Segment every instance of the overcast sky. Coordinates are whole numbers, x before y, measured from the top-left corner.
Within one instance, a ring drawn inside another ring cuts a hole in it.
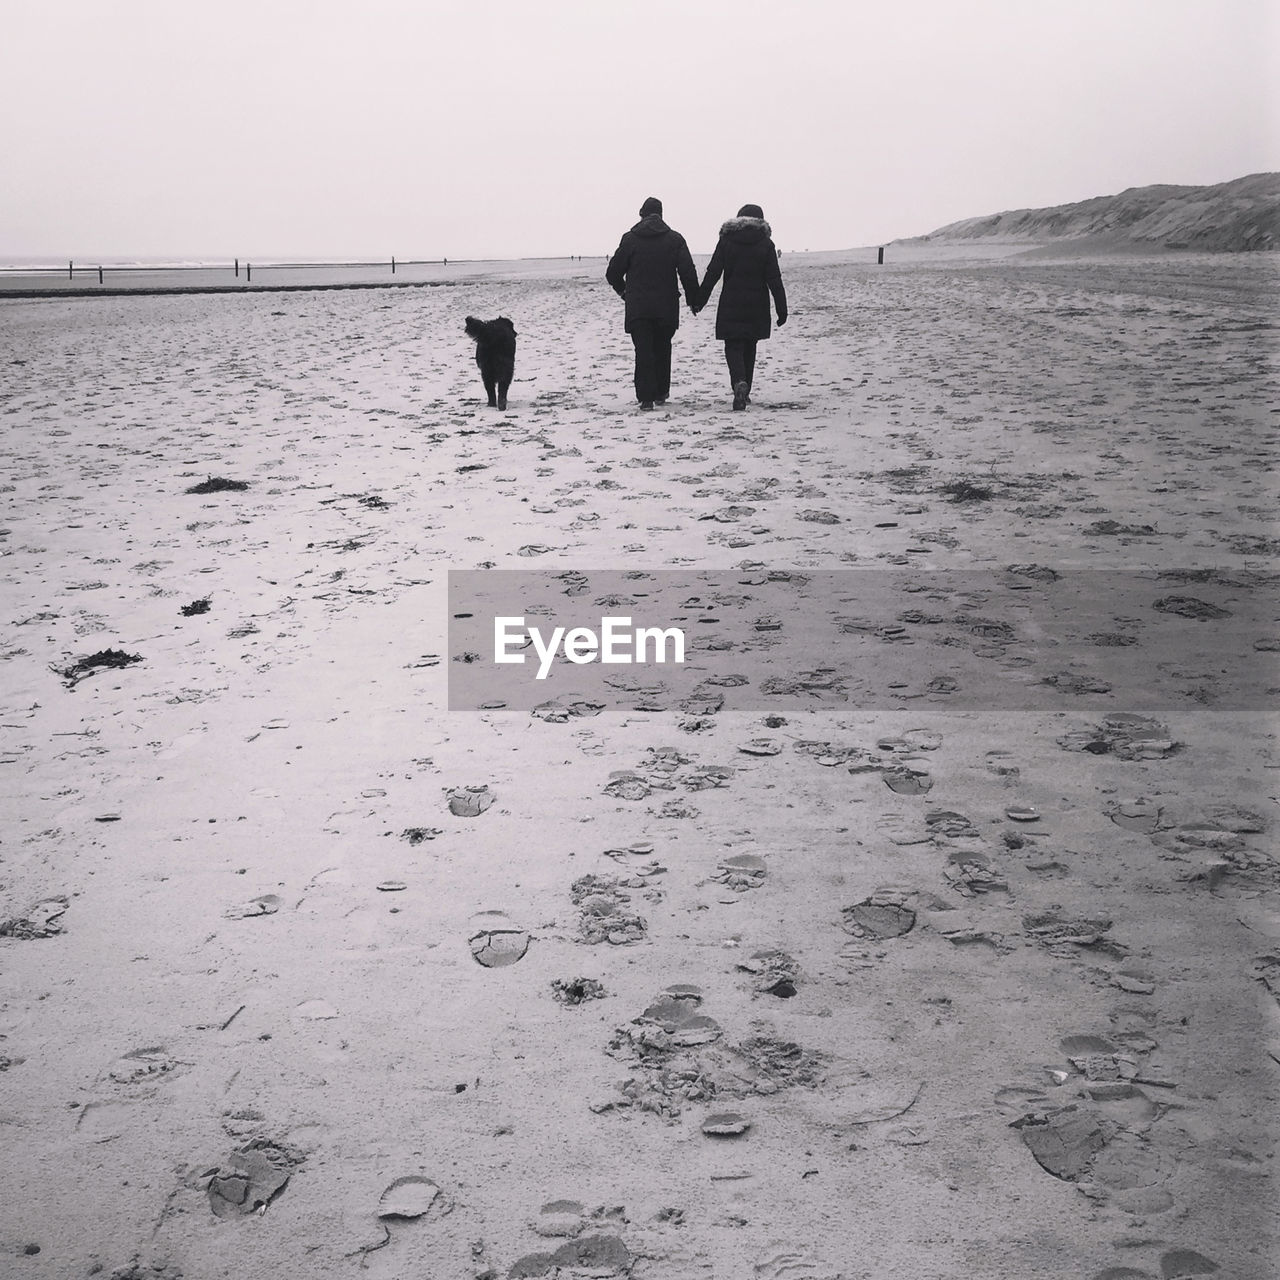
[[[962,217],[1077,200],[1151,183],[1213,183],[1280,166],[1280,0],[719,0],[0,0],[0,258],[140,255],[494,257],[608,253],[651,193],[697,252],[710,252],[719,223],[747,201],[761,204],[783,250],[850,248],[921,233]]]

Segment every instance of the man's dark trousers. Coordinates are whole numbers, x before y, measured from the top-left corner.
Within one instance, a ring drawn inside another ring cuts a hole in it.
[[[637,398],[641,403],[667,399],[670,394],[672,342],[677,326],[660,319],[638,318],[631,321],[631,335],[635,350],[635,389]]]

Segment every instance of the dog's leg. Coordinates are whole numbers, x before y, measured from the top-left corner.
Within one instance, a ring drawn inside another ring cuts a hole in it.
[[[498,408],[504,411],[507,407],[507,394],[514,375],[514,359],[506,356],[499,364],[496,370],[498,383]]]
[[[482,377],[488,401],[488,407],[500,407],[496,394],[496,385],[495,380],[492,374],[488,369],[482,372]]]

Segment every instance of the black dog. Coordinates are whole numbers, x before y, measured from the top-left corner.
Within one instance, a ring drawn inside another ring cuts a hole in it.
[[[507,406],[507,393],[514,374],[516,335],[512,321],[504,316],[488,322],[469,316],[465,319],[465,331],[476,343],[476,359],[488,398],[488,405],[504,411]]]

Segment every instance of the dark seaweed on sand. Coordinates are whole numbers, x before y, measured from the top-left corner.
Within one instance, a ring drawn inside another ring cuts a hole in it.
[[[206,480],[188,488],[185,492],[189,494],[207,494],[225,491],[244,491],[249,487],[248,482],[211,476]]]
[[[100,670],[121,668],[141,662],[141,655],[129,654],[122,650],[105,649],[81,659],[66,668],[51,668],[72,687],[81,680],[95,674]]]
[[[201,598],[181,607],[180,611],[183,616],[189,617],[206,613],[210,610],[211,604],[211,598]]]
[[[987,501],[993,497],[993,491],[986,487],[974,484],[967,480],[961,479],[941,486],[939,492],[955,503]]]

